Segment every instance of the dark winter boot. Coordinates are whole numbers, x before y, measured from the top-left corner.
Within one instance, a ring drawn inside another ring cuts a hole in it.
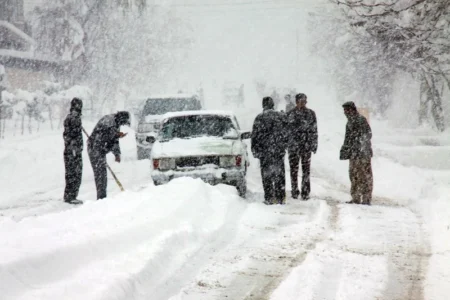
[[[364,200],[364,202],[363,200],[361,204],[363,205],[367,205],[370,206],[371,204],[371,202],[367,200]]]
[[[66,201],[64,202],[70,204],[74,205],[78,205],[83,204],[83,201],[75,199]]]
[[[310,196],[308,195],[302,195],[301,197],[303,201],[306,201],[310,199]]]
[[[345,203],[349,204],[360,204],[360,202],[355,200],[352,200]]]
[[[293,191],[292,190],[291,195],[293,199],[298,199],[298,198],[300,194],[300,192],[298,191]]]

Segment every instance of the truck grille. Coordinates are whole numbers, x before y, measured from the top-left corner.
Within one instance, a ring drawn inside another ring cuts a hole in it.
[[[187,157],[177,158],[176,161],[176,167],[180,168],[189,167],[196,167],[209,164],[214,164],[218,166],[220,165],[219,158],[218,156],[201,156],[197,157]]]

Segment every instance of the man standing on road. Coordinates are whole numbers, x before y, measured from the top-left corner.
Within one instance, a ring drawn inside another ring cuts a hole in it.
[[[274,101],[270,96],[263,98],[263,112],[258,115],[254,121],[251,140],[251,149],[254,157],[260,159],[261,174],[264,192],[264,203],[269,205],[277,203],[284,204],[285,200],[285,176],[284,159],[286,148],[285,118],[285,114],[274,110]]]
[[[82,204],[83,202],[77,199],[82,178],[82,171],[83,167],[82,158],[83,143],[81,115],[82,115],[82,100],[74,97],[71,102],[70,112],[67,116],[64,122],[64,130],[63,137],[65,146],[64,153],[65,175],[65,183],[66,183],[64,195],[64,202],[71,204]]]
[[[353,102],[347,102],[343,105],[344,113],[348,120],[346,127],[345,140],[340,152],[340,160],[349,160],[349,173],[351,184],[351,195],[352,199],[349,203],[371,205],[373,186],[373,177],[371,164],[371,160],[373,153],[371,144],[372,132],[367,120],[367,119],[358,112],[356,106]]]
[[[310,169],[312,153],[316,153],[318,146],[318,132],[316,115],[314,111],[306,107],[307,101],[307,96],[302,93],[296,95],[296,106],[293,110],[289,111],[287,116],[288,122],[288,152],[290,168],[291,182],[291,194],[294,199],[297,199],[300,194],[303,200],[308,200],[311,191],[310,182]],[[299,164],[300,160],[302,167],[302,181],[301,192],[299,191],[298,182],[298,176]]]
[[[94,129],[88,140],[88,151],[89,157],[94,173],[97,192],[97,200],[102,199],[107,197],[107,168],[106,157],[107,153],[112,152],[115,156],[115,161],[120,163],[121,159],[121,154],[119,142],[119,139],[127,135],[119,131],[122,125],[130,125],[130,112],[122,111],[114,114],[104,116],[97,124]]]

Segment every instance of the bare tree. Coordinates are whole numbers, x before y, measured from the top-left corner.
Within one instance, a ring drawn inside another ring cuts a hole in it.
[[[313,53],[320,56],[326,63],[330,76],[334,80],[337,90],[337,95],[341,102],[358,99],[359,105],[369,106],[378,113],[383,114],[391,103],[391,95],[393,88],[393,79],[397,70],[386,59],[383,53],[383,46],[375,41],[360,27],[352,26],[346,17],[332,9],[329,13],[323,12],[319,14],[310,14],[309,29],[315,37],[312,48]]]
[[[144,0],[46,0],[46,5],[41,9],[34,12],[35,36],[42,46],[46,45],[59,50],[53,53],[60,57],[65,57],[71,60],[71,65],[66,72],[65,76],[72,84],[89,82],[96,92],[99,100],[96,104],[96,108],[99,112],[115,110],[117,89],[121,85],[137,87],[142,86],[148,86],[152,80],[161,77],[161,73],[168,70],[175,62],[177,57],[176,53],[190,46],[190,41],[185,36],[187,26],[183,26],[181,20],[175,16],[172,10],[159,6],[151,6]]]
[[[434,0],[330,0],[341,7],[347,22],[352,28],[365,36],[377,46],[372,51],[382,55],[385,61],[396,68],[410,73],[421,80],[421,87],[419,119],[423,123],[427,118],[429,110],[438,130],[443,131],[445,127],[443,109],[442,107],[445,81],[450,88],[448,79],[450,74],[450,58],[449,54],[450,48],[450,1]]]

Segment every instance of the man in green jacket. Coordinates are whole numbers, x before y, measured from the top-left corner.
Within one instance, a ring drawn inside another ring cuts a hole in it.
[[[340,160],[349,160],[349,172],[351,184],[351,195],[352,199],[349,203],[371,205],[373,186],[373,177],[371,164],[371,160],[373,153],[371,144],[372,132],[367,119],[358,112],[356,106],[353,102],[347,102],[343,105],[344,113],[348,120],[346,127],[345,140],[340,152]]]

